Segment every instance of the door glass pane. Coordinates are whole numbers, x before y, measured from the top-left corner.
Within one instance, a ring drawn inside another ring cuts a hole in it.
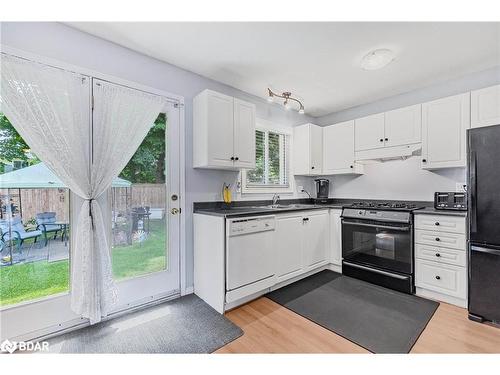
[[[0,280],[0,307],[49,296],[69,290],[69,230],[69,191],[53,173],[30,151],[28,146],[12,126],[7,117],[0,113]]]
[[[111,190],[112,214],[112,264],[114,277],[118,280],[131,278],[167,269],[166,211],[166,182],[165,169],[166,157],[166,114],[160,114],[142,143],[132,158],[116,180]]]

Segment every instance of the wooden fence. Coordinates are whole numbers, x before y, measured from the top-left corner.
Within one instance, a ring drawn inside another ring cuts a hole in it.
[[[17,206],[25,222],[35,217],[37,213],[44,212],[56,212],[56,216],[58,220],[65,221],[69,220],[69,193],[68,189],[46,188],[48,189],[0,189],[0,196],[2,199],[1,206],[4,207],[6,203],[6,196],[12,199],[12,203]],[[135,207],[148,206],[154,208],[165,208],[166,188],[165,184],[133,184],[131,188],[112,188],[111,192],[114,206],[114,210],[121,211]]]

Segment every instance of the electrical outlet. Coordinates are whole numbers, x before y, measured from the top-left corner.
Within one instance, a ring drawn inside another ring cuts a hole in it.
[[[298,192],[302,192],[304,188],[302,187],[304,186],[297,186],[297,190]]]
[[[454,189],[458,192],[465,192],[465,184],[463,183],[456,183],[456,188]]]

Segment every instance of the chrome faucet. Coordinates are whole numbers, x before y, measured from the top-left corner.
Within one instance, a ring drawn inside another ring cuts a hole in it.
[[[273,196],[272,201],[272,205],[274,206],[278,205],[280,198],[280,197],[276,192]]]

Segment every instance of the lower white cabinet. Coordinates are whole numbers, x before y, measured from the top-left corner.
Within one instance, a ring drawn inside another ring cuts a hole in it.
[[[319,267],[328,263],[329,237],[329,214],[328,210],[319,210],[317,211],[302,211],[297,213],[277,215],[276,220],[276,228],[274,236],[277,270],[277,282],[284,281]]]
[[[421,296],[446,302],[463,307],[467,307],[467,258],[465,234],[465,217],[454,216],[421,214],[415,213],[415,220],[416,227],[415,234],[415,278],[416,294]]]
[[[456,298],[463,299],[466,295],[466,279],[467,275],[464,267],[448,265],[446,264],[439,264],[433,261],[428,261],[420,259],[416,259],[416,287],[422,288]]]
[[[299,275],[302,271],[302,249],[303,245],[302,240],[303,223],[302,219],[302,215],[295,214],[293,215],[278,215],[276,219],[276,225],[274,239],[274,244],[277,269],[277,273],[276,273],[278,282]]]
[[[328,263],[329,233],[329,214],[328,209],[324,211],[310,211],[303,218],[303,230],[302,243],[303,255],[304,271],[308,271]]]
[[[330,262],[335,265],[341,266],[342,262],[342,249],[341,226],[341,219],[342,209],[331,209],[330,212]]]

